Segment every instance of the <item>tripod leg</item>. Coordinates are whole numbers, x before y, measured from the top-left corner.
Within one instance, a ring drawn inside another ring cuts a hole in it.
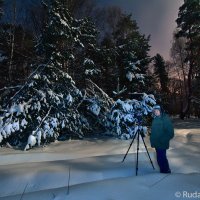
[[[126,153],[124,156],[123,160],[122,161],[123,163],[125,159],[133,143],[136,136],[136,134],[135,134],[132,140]]]
[[[136,175],[137,177],[138,169],[138,159],[139,145],[139,133],[137,133],[137,155],[136,168]]]
[[[147,153],[150,161],[153,168],[154,169],[155,169],[152,161],[150,156],[146,145],[143,137],[141,135],[143,142],[143,143],[145,147]]]

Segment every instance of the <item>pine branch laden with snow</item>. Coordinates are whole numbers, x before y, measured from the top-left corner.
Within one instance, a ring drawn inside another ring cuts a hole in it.
[[[87,87],[86,91],[87,91],[89,95],[93,96],[97,95],[103,99],[105,104],[109,106],[108,107],[114,103],[114,100],[110,97],[99,87],[90,79],[86,79],[87,84],[86,82]]]
[[[144,92],[142,95],[142,100],[137,100],[135,99],[123,101],[119,99],[116,101],[112,107],[111,111],[108,116],[107,125],[108,131],[109,129],[112,133],[112,134],[117,136],[121,138],[122,139],[128,139],[132,138],[139,128],[140,129],[145,133],[146,133],[147,129],[145,122],[145,118],[152,112],[152,106],[156,104],[156,101],[153,95],[148,95]]]
[[[126,77],[130,82],[135,81],[139,82],[140,83],[144,84],[144,78],[145,80],[144,74],[141,73],[140,64],[143,61],[141,60],[137,60],[137,59],[137,58],[133,56],[132,60],[136,60],[138,61],[134,62],[136,61],[132,62],[134,61],[127,61],[125,69],[126,71]]]
[[[114,104],[114,100],[107,95],[104,91],[95,84],[92,80],[88,79],[86,81],[86,85],[87,85],[85,93],[85,97],[82,104],[80,108],[81,113],[83,113],[83,114],[89,123],[90,128],[95,132],[97,130],[101,130],[101,131],[106,129],[107,113],[111,111],[110,110],[113,104]]]
[[[39,55],[45,55],[47,61],[49,61],[55,66],[59,68],[63,68],[63,62],[67,63],[70,60],[74,60],[75,58],[72,49],[76,48],[84,48],[84,46],[80,39],[81,35],[80,28],[82,20],[75,20],[71,15],[69,11],[63,3],[62,1],[58,0],[50,0],[46,6],[48,10],[48,18],[46,26],[43,33],[40,37],[37,43],[36,48]]]
[[[85,58],[84,63],[83,61],[83,65],[85,69],[85,75],[89,77],[96,76],[94,75],[99,75],[101,72],[101,70],[97,69],[94,63],[94,61],[88,58]]]
[[[4,112],[1,113],[0,122],[0,142],[11,140],[13,145],[19,145],[24,142],[29,138],[31,138],[25,149],[27,149],[36,143],[30,141],[36,141],[40,146],[41,141],[45,142],[57,139],[59,135],[64,132],[67,134],[71,133],[73,136],[83,137],[84,133],[88,128],[87,120],[78,112],[77,107],[83,97],[81,92],[77,89],[73,80],[68,74],[48,64],[44,69],[37,73],[27,82],[26,86],[12,100],[10,106],[3,108]],[[44,66],[40,65],[42,69]],[[32,138],[35,137],[35,140]]]
[[[121,91],[121,97],[123,94],[123,90],[121,89],[125,86],[127,89],[127,93],[133,91],[144,91],[144,86],[148,79],[147,78],[147,68],[148,64],[152,61],[148,55],[149,47],[148,42],[149,39],[142,36],[136,28],[133,35],[133,32],[124,37],[124,39],[119,38],[119,45],[116,47],[117,55],[119,55],[119,59],[117,60],[117,64],[119,68],[118,77],[120,78],[119,83],[120,81],[120,90],[118,89],[114,92],[115,96],[118,93],[120,93],[116,91]],[[130,23],[134,23],[129,17]]]
[[[115,96],[119,96],[123,94],[127,89],[124,85],[122,89],[120,89],[119,78],[118,79],[117,83],[118,81],[117,86],[117,90],[115,91],[113,91],[113,93]]]

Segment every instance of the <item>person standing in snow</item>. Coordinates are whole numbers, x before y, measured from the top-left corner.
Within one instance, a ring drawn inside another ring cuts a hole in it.
[[[155,148],[157,156],[157,161],[160,169],[160,173],[171,173],[166,153],[167,149],[169,149],[169,144],[170,140],[174,137],[174,129],[171,121],[168,115],[161,111],[161,107],[159,105],[155,105],[153,108],[153,113],[154,117],[151,128],[150,142],[152,147]]]

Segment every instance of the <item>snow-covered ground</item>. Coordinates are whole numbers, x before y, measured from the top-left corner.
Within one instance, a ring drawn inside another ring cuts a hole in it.
[[[200,162],[199,158],[200,148],[200,121],[196,120],[192,120],[182,121],[176,120],[175,126],[176,136],[171,142],[171,147],[168,152],[168,156],[170,164],[172,170],[172,174],[160,174],[156,162],[154,149],[150,148],[149,143],[149,137],[144,138],[156,169],[153,169],[149,160],[142,142],[140,143],[139,164],[138,176],[135,175],[136,155],[136,142],[132,147],[124,163],[121,162],[128,147],[131,142],[110,138],[100,138],[86,139],[78,141],[73,140],[69,141],[53,143],[43,148],[35,148],[27,152],[4,148],[0,148],[0,199],[5,200],[78,200],[131,200],[135,199],[146,200],[155,200],[159,199],[166,200],[189,199],[200,199]]]

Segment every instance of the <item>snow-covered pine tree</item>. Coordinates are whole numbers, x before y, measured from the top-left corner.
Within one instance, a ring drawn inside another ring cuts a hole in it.
[[[97,63],[98,63],[101,68],[101,74],[102,74],[99,85],[110,97],[115,97],[118,95],[113,95],[113,91],[116,90],[116,75],[118,75],[117,73],[116,58],[121,55],[118,55],[116,50],[115,45],[112,40],[112,39],[108,34],[101,42],[100,47],[100,51],[98,51]]]
[[[64,4],[61,0],[51,0],[47,3],[42,2],[47,11],[48,15],[48,21],[46,26],[36,46],[39,56],[44,55],[45,62],[49,62],[58,68],[67,69],[71,66],[69,66],[70,60],[74,59],[73,51],[75,46],[79,45],[80,47],[84,47],[79,38],[79,27],[74,18],[70,14],[68,10]]]
[[[82,101],[83,97],[70,76],[62,70],[68,67],[69,60],[74,58],[72,51],[73,47],[77,45],[82,46],[79,36],[78,27],[72,25],[76,25],[66,8],[63,8],[62,1],[52,0],[48,6],[48,22],[44,31],[39,40],[37,47],[37,51],[44,60],[44,64],[40,64],[39,66],[35,66],[35,71],[30,76],[26,84],[6,103],[4,103],[0,121],[0,142],[4,142],[8,141],[14,145],[21,145],[28,140],[28,143],[24,149],[28,149],[31,146],[35,145],[36,141],[40,145],[41,142],[55,140],[61,133],[72,134],[82,137],[84,129],[89,129],[88,124],[86,119],[79,113],[77,109]]]
[[[100,49],[98,48],[97,39],[98,32],[96,29],[95,25],[90,18],[85,18],[81,20],[76,20],[80,25],[79,31],[80,35],[80,40],[81,40],[84,47],[82,49],[78,48],[76,52],[76,56],[77,58],[76,63],[79,62],[79,70],[76,69],[75,73],[77,78],[81,84],[80,87],[85,89],[86,87],[86,79],[91,79],[96,82],[101,73],[101,70],[99,65],[98,64],[97,60],[97,56],[99,53]]]
[[[101,73],[102,64],[99,60],[102,60],[101,54],[102,50],[99,47],[97,40],[97,35],[98,33],[93,22],[89,18],[85,18],[80,20],[76,20],[76,22],[79,26],[80,39],[83,45],[83,48],[76,48],[75,59],[76,63],[74,63],[76,71],[74,71],[79,88],[84,90],[85,97],[79,110],[84,116],[87,120],[92,131],[96,133],[105,131],[105,122],[107,118],[107,113],[114,101],[99,87],[101,79],[102,71]]]
[[[147,67],[150,62],[150,59],[148,55],[149,47],[149,38],[144,36],[145,35],[140,34],[136,21],[133,20],[131,15],[123,15],[117,25],[117,30],[113,34],[116,45],[117,57],[117,67],[118,65],[117,77],[119,80],[118,84],[120,89],[125,91],[124,97],[127,98],[128,93],[133,92],[141,92],[144,88],[145,79]],[[116,90],[115,93],[119,93]]]

